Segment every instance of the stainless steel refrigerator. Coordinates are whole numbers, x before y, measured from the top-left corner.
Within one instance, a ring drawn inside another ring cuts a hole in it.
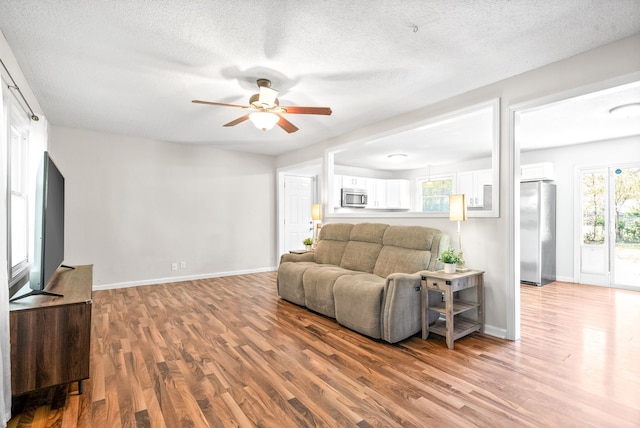
[[[528,284],[539,286],[555,281],[556,277],[556,186],[552,183],[540,181],[522,182],[520,186],[520,213],[521,277],[521,282]]]

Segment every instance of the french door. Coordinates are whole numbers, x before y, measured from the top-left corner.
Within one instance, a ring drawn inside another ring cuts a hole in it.
[[[592,284],[636,289],[640,290],[640,164],[582,169],[580,173],[581,214],[580,241],[580,275],[579,282]]]

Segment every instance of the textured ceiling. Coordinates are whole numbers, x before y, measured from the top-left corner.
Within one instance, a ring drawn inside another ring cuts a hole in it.
[[[434,0],[358,1],[309,1],[125,0],[98,1],[78,0],[3,0],[0,4],[0,27],[51,124],[178,142],[210,144],[224,148],[275,155],[309,145],[588,50],[640,32],[640,2],[636,0],[559,0],[465,1]],[[333,116],[287,115],[301,130],[290,135],[278,128],[263,133],[247,122],[228,129],[221,126],[245,113],[239,109],[191,104],[192,98],[244,105],[256,90],[255,79],[265,77],[271,79],[283,105],[330,106]]]

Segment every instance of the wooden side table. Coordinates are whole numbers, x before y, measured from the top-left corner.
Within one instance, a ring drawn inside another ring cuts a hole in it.
[[[484,332],[483,271],[470,270],[462,273],[447,274],[442,271],[430,272],[422,277],[421,285],[422,331],[422,338],[426,340],[431,332],[445,337],[449,349],[454,349],[454,341],[475,331]],[[475,301],[464,300],[457,297],[456,292],[472,288],[476,288],[476,297]],[[429,290],[444,293],[445,302],[429,303],[427,296]],[[444,315],[444,320],[440,319],[430,327],[427,322],[429,309]],[[475,309],[477,310],[477,321],[464,316],[466,312]]]

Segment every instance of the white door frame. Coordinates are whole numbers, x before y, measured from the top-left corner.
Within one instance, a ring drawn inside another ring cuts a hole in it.
[[[508,109],[509,143],[506,148],[508,161],[507,182],[508,240],[509,244],[508,253],[508,270],[506,316],[506,338],[512,340],[518,340],[520,336],[520,234],[520,193],[519,189],[520,175],[520,143],[517,126],[518,118],[517,113],[549,104],[618,86],[638,81],[640,74],[638,72],[575,88],[521,103],[510,105]],[[505,145],[501,145],[502,150]]]

